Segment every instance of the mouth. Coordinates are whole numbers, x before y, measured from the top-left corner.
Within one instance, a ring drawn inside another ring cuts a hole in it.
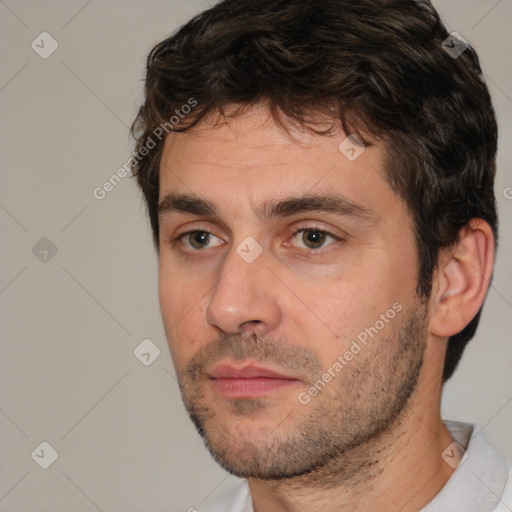
[[[213,387],[221,394],[226,397],[233,398],[254,398],[259,397],[276,392],[285,388],[296,385],[302,381],[292,376],[267,368],[250,363],[239,366],[227,363],[222,363],[217,365],[210,371],[207,374]]]

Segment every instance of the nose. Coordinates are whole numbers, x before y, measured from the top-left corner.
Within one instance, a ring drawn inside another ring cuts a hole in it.
[[[269,267],[265,251],[254,261],[244,259],[236,250],[235,245],[225,257],[219,279],[213,290],[205,313],[207,323],[227,333],[239,333],[249,330],[262,333],[269,332],[276,328],[281,320],[281,311],[279,303],[279,281]]]

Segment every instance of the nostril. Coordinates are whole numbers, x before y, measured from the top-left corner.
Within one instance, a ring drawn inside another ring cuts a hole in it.
[[[262,324],[263,322],[259,320],[253,320],[252,321],[248,321],[244,322],[241,326],[241,329],[248,329],[252,328],[257,325]]]

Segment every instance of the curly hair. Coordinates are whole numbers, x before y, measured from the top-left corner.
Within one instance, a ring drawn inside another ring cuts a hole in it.
[[[224,0],[195,17],[153,48],[148,56],[144,100],[130,130],[136,141],[132,169],[145,198],[157,252],[159,231],[158,220],[159,168],[166,133],[190,130],[209,114],[236,116],[245,109],[262,101],[267,103],[275,121],[285,128],[291,121],[320,134],[327,134],[337,125],[367,144],[379,141],[386,147],[386,177],[390,186],[405,202],[413,218],[419,268],[417,294],[429,298],[440,249],[456,244],[461,229],[473,218],[481,218],[491,225],[496,244],[498,239],[498,222],[494,189],[497,143],[497,123],[488,88],[483,80],[478,56],[471,46],[448,32],[429,1],[406,0],[244,0]],[[481,309],[468,325],[449,340],[443,375],[444,383],[453,374],[468,342],[474,335],[480,319]],[[332,128],[321,130],[315,127],[317,119],[331,119]],[[450,48],[460,48],[458,53],[449,52]]]

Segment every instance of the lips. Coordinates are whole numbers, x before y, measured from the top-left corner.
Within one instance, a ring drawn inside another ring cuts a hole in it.
[[[262,367],[252,364],[248,364],[238,367],[224,363],[216,366],[208,373],[209,377],[215,379],[241,379],[264,378],[276,379],[297,380],[293,377]]]
[[[286,374],[250,363],[242,366],[236,366],[226,363],[222,363],[215,366],[212,370],[207,373],[210,378],[210,382],[216,391],[227,398],[246,399],[261,397],[294,385],[300,382],[299,380]]]

